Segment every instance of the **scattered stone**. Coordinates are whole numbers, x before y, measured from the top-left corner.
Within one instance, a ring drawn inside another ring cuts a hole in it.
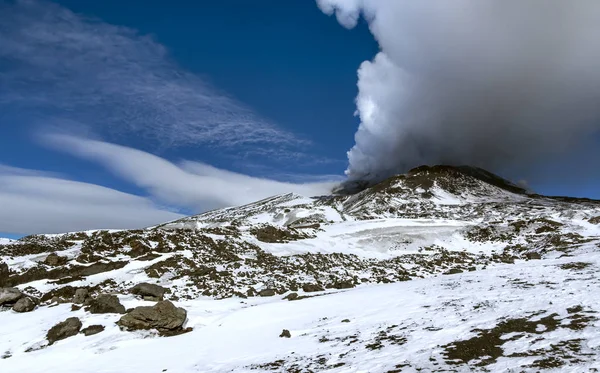
[[[91,325],[81,330],[81,334],[82,332],[85,336],[89,336],[97,334],[105,330],[105,327],[102,325]]]
[[[80,288],[75,291],[75,293],[73,297],[73,303],[78,304],[84,304],[86,300],[89,296],[89,292],[88,289],[84,288]]]
[[[452,268],[442,274],[447,275],[458,274],[463,273],[463,271],[461,269],[457,268]]]
[[[597,217],[590,218],[589,221],[591,224],[600,224],[600,216],[595,216]]]
[[[21,298],[13,305],[13,311],[21,313],[30,312],[34,310],[36,306],[36,303],[31,297],[25,296]]]
[[[164,299],[164,295],[167,291],[167,289],[161,286],[155,284],[145,283],[139,283],[129,290],[131,293],[137,295],[142,296],[144,300],[160,301]],[[152,297],[148,299],[145,297]]]
[[[72,312],[80,310],[83,307],[80,305],[72,304],[71,306],[71,310]]]
[[[279,337],[282,338],[291,338],[291,334],[289,330],[285,329],[283,329],[283,330]]]
[[[1,262],[0,265],[0,287],[6,286],[10,275],[10,272],[7,264],[3,262]]]
[[[542,258],[540,254],[537,252],[529,252],[525,254],[527,259],[532,260],[540,260]]]
[[[65,264],[70,260],[66,257],[60,256],[58,254],[54,253],[50,253],[46,258],[44,261],[44,264],[54,267],[60,266]]]
[[[340,322],[344,323],[348,323],[351,321],[349,319],[345,319]]]
[[[182,327],[187,318],[187,313],[185,309],[176,307],[169,301],[160,301],[153,306],[142,306],[134,308],[132,311],[121,317],[117,324],[121,327],[128,330],[143,330],[156,329],[163,335],[176,335],[191,330],[190,328],[184,329]]]
[[[260,291],[259,294],[262,297],[270,297],[276,295],[276,294],[275,290],[271,289],[264,289]]]
[[[82,324],[78,317],[70,317],[64,321],[57,324],[50,329],[47,333],[47,339],[51,345],[57,341],[73,336],[79,333],[80,329],[81,331]]]
[[[316,292],[325,290],[323,288],[323,287],[317,284],[305,284],[302,286],[302,290],[305,292]]]
[[[17,302],[23,295],[19,289],[15,288],[0,288],[0,306],[7,305],[11,305]]]
[[[115,295],[105,294],[101,294],[91,301],[89,307],[86,309],[91,313],[95,314],[108,313],[118,313],[122,314],[126,311],[124,306],[120,303],[118,297]]]
[[[283,299],[288,299],[286,300],[290,301],[294,300],[298,298],[298,294],[294,292],[292,293],[291,293],[284,297]]]

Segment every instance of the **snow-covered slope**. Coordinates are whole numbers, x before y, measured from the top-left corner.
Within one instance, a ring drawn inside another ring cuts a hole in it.
[[[549,370],[584,372],[600,369],[600,332],[596,314],[600,309],[598,271],[600,263],[600,202],[533,195],[508,182],[477,168],[421,167],[356,193],[309,198],[293,194],[275,196],[249,205],[217,210],[142,230],[94,231],[27,237],[17,241],[0,242],[0,261],[6,263],[8,271],[0,269],[0,286],[13,286],[42,301],[33,312],[0,311],[0,372],[266,372],[409,372],[532,371]],[[131,294],[129,288],[144,281],[168,288],[165,297],[186,310],[188,333],[163,338],[150,331],[123,331],[115,324],[120,314],[95,314],[71,305],[75,290],[85,288],[93,295],[115,293],[126,308],[155,304]],[[84,325],[104,325],[104,332],[90,336],[78,335],[47,345],[46,332],[59,321],[78,316]],[[290,338],[280,338],[283,328],[289,331]]]

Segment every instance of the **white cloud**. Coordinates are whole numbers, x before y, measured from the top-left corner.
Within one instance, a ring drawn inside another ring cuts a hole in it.
[[[139,228],[183,217],[182,215],[161,209],[148,199],[96,185],[73,181],[50,176],[45,172],[23,169],[0,165],[0,231],[13,234],[54,233],[81,230],[107,228]]]
[[[109,143],[71,136],[54,134],[44,136],[43,140],[56,149],[97,162],[124,179],[144,189],[155,198],[167,204],[180,206],[198,211],[202,211],[213,208],[244,204],[277,194],[294,192],[306,196],[311,196],[328,194],[339,179],[336,178],[327,182],[309,183],[290,183],[258,178],[216,168],[199,162],[183,161],[179,166],[157,156],[135,149]]]
[[[233,147],[261,145],[280,156],[292,154],[308,142],[264,119],[242,104],[218,91],[198,76],[183,69],[171,60],[165,47],[149,36],[139,34],[136,30],[109,24],[74,13],[58,5],[44,1],[30,0],[18,0],[14,2],[0,1],[0,106],[4,104],[6,110],[17,108],[22,118],[27,112],[31,121],[41,116],[47,126],[50,118],[55,118],[55,125],[63,128],[84,123],[97,133],[112,139],[123,134],[136,134],[161,146],[218,146],[221,152]]]

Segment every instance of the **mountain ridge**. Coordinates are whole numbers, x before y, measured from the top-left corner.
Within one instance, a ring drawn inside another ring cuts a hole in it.
[[[595,320],[600,304],[593,295],[600,287],[595,271],[600,264],[600,201],[567,199],[529,194],[514,184],[480,169],[436,166],[417,168],[404,175],[398,175],[354,194],[307,197],[291,193],[271,197],[245,205],[219,209],[138,230],[96,230],[50,235],[35,235],[0,244],[0,287],[16,287],[16,291],[34,300],[34,310],[22,314],[6,308],[0,315],[0,324],[19,326],[1,331],[0,352],[7,351],[0,363],[3,372],[36,371],[34,364],[63,372],[81,372],[91,361],[109,372],[132,371],[119,364],[127,356],[149,372],[159,366],[170,371],[195,372],[257,372],[440,371],[502,371],[507,367],[521,371],[551,363],[557,367],[575,364],[582,369],[598,367],[594,335],[600,330]],[[130,290],[144,282],[164,288],[164,299],[189,312],[178,337],[159,338],[152,332],[122,330],[116,323],[121,314],[97,315],[76,304],[76,293],[86,292],[90,303],[110,299],[130,308],[157,304],[155,297],[141,298]],[[104,327],[96,336],[77,335],[49,346],[44,333],[56,323],[70,317],[78,317],[84,326],[100,325]],[[86,357],[57,365],[51,358],[57,353]],[[163,350],[176,355],[178,350],[190,352],[172,361],[157,360]],[[211,353],[191,354],[188,345],[204,346]],[[535,338],[562,348],[531,347]],[[290,341],[279,339],[282,328],[289,329]],[[233,343],[239,356],[222,349]],[[573,299],[570,286],[576,286],[581,295]],[[499,338],[514,332],[522,337]],[[372,302],[361,308],[361,298]],[[384,356],[402,356],[401,361]],[[488,345],[504,346],[486,350]]]

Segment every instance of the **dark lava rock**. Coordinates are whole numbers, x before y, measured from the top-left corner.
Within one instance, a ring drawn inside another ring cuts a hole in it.
[[[132,311],[121,317],[117,324],[121,327],[128,330],[144,330],[155,329],[164,335],[175,335],[186,331],[182,327],[186,320],[187,316],[187,312],[182,308],[178,308],[169,301],[161,301],[152,306],[142,306],[134,308]]]
[[[305,292],[316,292],[325,290],[323,288],[323,287],[317,284],[306,284],[302,286],[302,290]]]
[[[80,305],[72,304],[71,307],[71,311],[74,312],[79,310],[83,307]]]
[[[0,265],[0,287],[6,286],[7,284],[10,273],[9,268],[7,264],[3,262],[1,262]]]
[[[124,306],[120,303],[118,297],[115,295],[103,294],[99,294],[95,299],[91,300],[88,308],[86,309],[91,313],[95,314],[110,313],[118,313],[123,314],[126,310]]]
[[[86,300],[89,296],[89,290],[85,288],[80,288],[75,291],[73,298],[73,303],[78,304],[84,304]]]
[[[270,297],[276,295],[276,294],[275,290],[271,289],[264,289],[260,291],[259,294],[262,297]]]
[[[44,261],[44,264],[54,267],[60,266],[65,264],[70,260],[66,257],[60,256],[58,254],[54,253],[50,253],[46,258]]]
[[[443,273],[444,274],[446,275],[459,274],[464,272],[461,269],[457,268],[451,268],[451,269]]]
[[[298,294],[294,292],[292,293],[291,293],[284,297],[283,299],[288,299],[286,300],[290,301],[294,300],[298,298]]]
[[[291,338],[291,334],[289,330],[285,329],[283,329],[283,330],[279,337],[282,338]]]
[[[532,260],[540,260],[542,258],[540,254],[537,252],[530,252],[525,254],[527,259]]]
[[[81,329],[82,325],[81,321],[76,317],[70,317],[64,321],[57,324],[50,329],[47,334],[47,338],[50,344],[52,344],[59,340],[61,340],[78,334]]]
[[[91,325],[81,330],[81,334],[82,333],[86,336],[90,336],[96,334],[97,334],[105,330],[105,327],[101,325]]]
[[[21,298],[23,297],[23,295],[19,289],[15,288],[0,288],[0,306],[5,305],[11,305],[15,303]]]
[[[36,302],[30,297],[26,296],[21,298],[14,304],[12,309],[16,312],[22,313],[27,312],[33,311],[36,306]]]
[[[145,299],[148,297],[153,297],[146,300],[159,300],[157,301],[163,300],[164,294],[166,293],[167,289],[161,286],[155,284],[145,283],[139,283],[133,287],[130,291],[133,294],[141,296]]]
[[[71,302],[74,296],[77,289],[71,286],[66,286],[54,289],[45,294],[41,297],[41,301],[43,302],[55,300],[59,303]]]

